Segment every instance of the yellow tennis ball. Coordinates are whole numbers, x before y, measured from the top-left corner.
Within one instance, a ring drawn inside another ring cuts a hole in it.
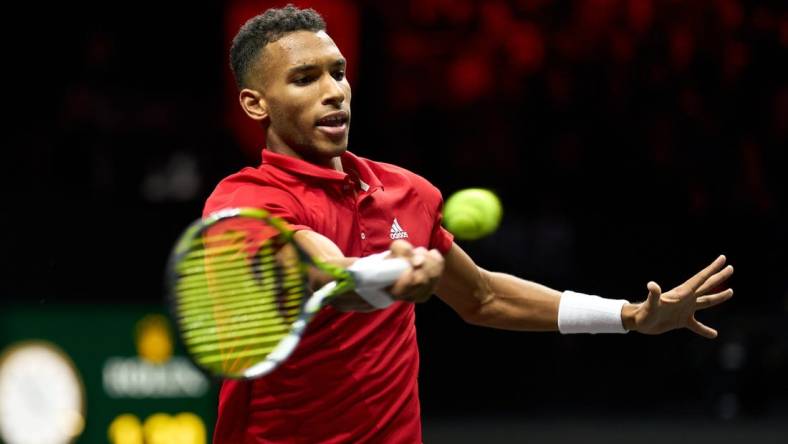
[[[468,188],[456,192],[446,200],[443,211],[444,217],[444,226],[459,239],[466,240],[475,240],[493,233],[498,228],[502,215],[502,208],[501,203],[497,195],[488,189],[476,188]]]

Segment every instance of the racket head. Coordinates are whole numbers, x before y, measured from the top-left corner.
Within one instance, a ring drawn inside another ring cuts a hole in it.
[[[348,271],[315,263],[294,241],[292,232],[284,221],[271,216],[264,210],[252,208],[235,208],[218,211],[192,223],[179,238],[169,258],[166,277],[168,305],[177,324],[181,342],[191,358],[199,367],[210,374],[226,378],[241,379],[257,378],[269,373],[288,357],[297,346],[309,321],[322,307],[321,303],[309,302],[312,297],[309,279],[315,268],[336,278],[331,288],[341,287],[334,294],[353,286]]]

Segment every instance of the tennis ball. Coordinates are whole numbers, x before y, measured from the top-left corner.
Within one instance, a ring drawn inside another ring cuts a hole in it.
[[[456,192],[447,199],[443,208],[444,220],[444,226],[459,239],[466,240],[475,240],[493,233],[498,228],[502,215],[502,208],[501,203],[497,195],[488,189],[476,188],[468,188]]]

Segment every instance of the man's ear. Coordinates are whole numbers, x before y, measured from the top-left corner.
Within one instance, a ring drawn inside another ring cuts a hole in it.
[[[268,117],[267,104],[259,91],[247,88],[243,88],[239,94],[239,101],[242,108],[249,117],[259,122],[265,121]]]

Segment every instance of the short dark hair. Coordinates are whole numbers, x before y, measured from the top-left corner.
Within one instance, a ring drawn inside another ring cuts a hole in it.
[[[247,83],[247,76],[261,50],[268,44],[276,41],[290,33],[303,30],[315,32],[326,30],[326,25],[321,15],[313,9],[300,9],[291,4],[289,4],[282,8],[272,8],[248,20],[234,37],[230,51],[230,65],[239,89],[245,87]]]

